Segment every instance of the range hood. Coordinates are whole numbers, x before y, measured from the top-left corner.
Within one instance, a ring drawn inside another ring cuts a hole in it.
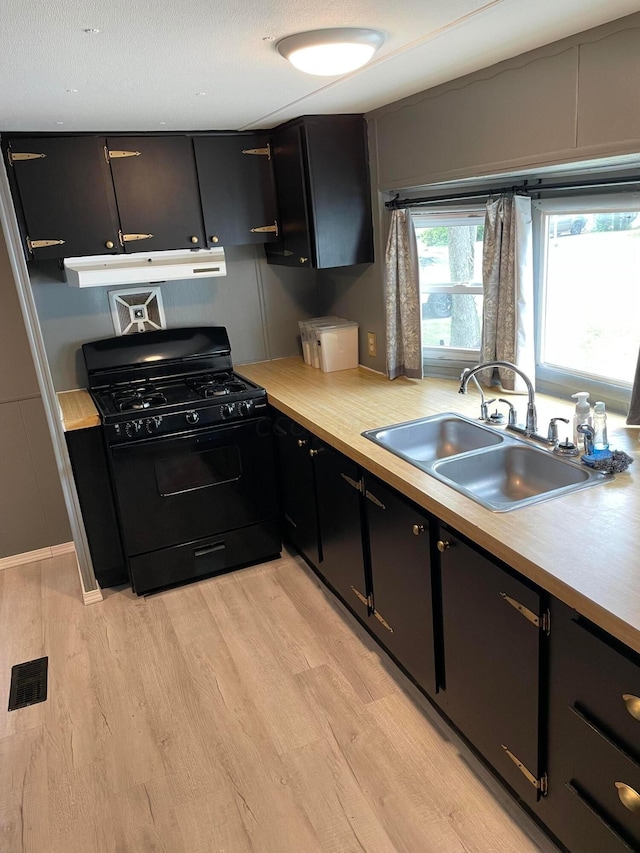
[[[168,251],[69,258],[64,259],[64,267],[68,285],[81,288],[88,287],[157,282],[223,276],[227,275],[224,248],[216,247],[211,249]]]

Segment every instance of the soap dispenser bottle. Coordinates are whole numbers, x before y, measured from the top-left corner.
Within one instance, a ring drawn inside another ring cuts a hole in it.
[[[576,404],[573,420],[573,441],[576,446],[579,446],[582,437],[578,430],[579,425],[584,424],[593,427],[593,423],[589,401],[588,403],[589,392],[578,392],[570,396],[578,401]]]
[[[607,417],[605,409],[605,403],[601,401],[597,401],[594,406],[593,422],[594,436],[594,453],[599,456],[608,455],[609,450],[609,446],[607,434]]]

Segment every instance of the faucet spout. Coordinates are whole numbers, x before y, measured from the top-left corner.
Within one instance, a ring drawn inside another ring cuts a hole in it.
[[[537,434],[537,415],[535,403],[535,394],[532,383],[526,374],[519,368],[515,365],[507,361],[496,360],[482,363],[466,369],[461,373],[460,382],[459,393],[463,394],[467,394],[467,386],[470,379],[475,378],[475,374],[486,368],[500,367],[508,369],[519,375],[523,380],[527,388],[528,400],[526,420],[524,428],[524,433],[528,438]]]

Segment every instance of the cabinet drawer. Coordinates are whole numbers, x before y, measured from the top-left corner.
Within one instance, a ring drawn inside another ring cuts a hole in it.
[[[616,834],[635,850],[640,849],[640,766],[578,709],[568,705],[564,710],[565,716],[564,731],[572,756],[564,768],[560,765],[556,770],[560,777],[550,778],[550,786],[563,784]]]
[[[588,718],[609,735],[636,760],[640,762],[640,666],[595,634],[589,623],[578,618],[571,618],[565,624],[568,658],[572,664],[565,668],[564,677],[567,701],[583,710]]]

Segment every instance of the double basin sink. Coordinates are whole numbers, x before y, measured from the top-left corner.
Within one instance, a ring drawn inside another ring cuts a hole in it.
[[[576,491],[609,480],[611,476],[553,454],[549,449],[541,449],[508,434],[454,413],[444,413],[421,419],[366,431],[362,435],[383,447],[492,511],[504,512]]]

